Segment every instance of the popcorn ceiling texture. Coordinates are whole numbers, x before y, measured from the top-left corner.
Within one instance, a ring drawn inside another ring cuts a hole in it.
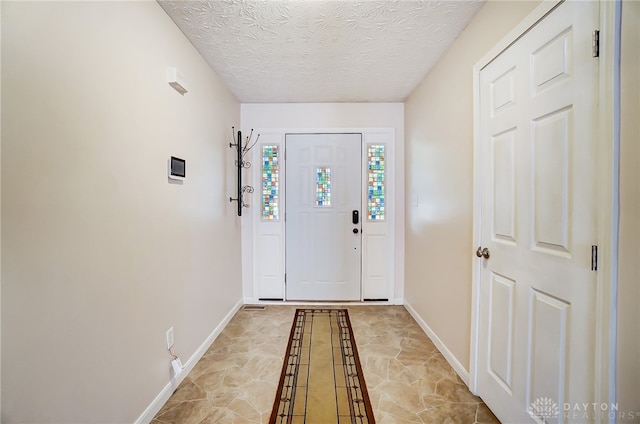
[[[483,0],[427,1],[400,0],[339,1],[325,0],[265,1],[243,0],[177,1],[158,2],[242,103],[331,102],[399,102],[406,98],[465,27],[483,4]]]

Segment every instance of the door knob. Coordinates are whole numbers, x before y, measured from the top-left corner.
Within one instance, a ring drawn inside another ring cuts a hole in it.
[[[486,248],[478,247],[477,251],[476,252],[476,256],[480,258],[480,257],[484,257],[485,259],[489,259],[490,255],[488,248]]]
[[[360,231],[356,228],[354,228],[353,231],[354,234],[358,234],[359,232]]]

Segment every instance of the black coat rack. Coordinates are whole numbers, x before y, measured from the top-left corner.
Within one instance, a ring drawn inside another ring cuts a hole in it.
[[[251,168],[251,163],[244,159],[245,155],[255,146],[259,139],[260,135],[258,135],[254,142],[250,145],[253,134],[253,128],[250,134],[246,139],[244,146],[242,143],[242,137],[241,130],[237,132],[237,143],[229,143],[230,148],[236,147],[237,158],[235,162],[237,169],[237,197],[235,198],[230,197],[230,202],[237,202],[237,212],[238,216],[242,216],[242,208],[248,208],[250,205],[244,201],[244,194],[249,193],[250,194],[254,192],[254,188],[249,185],[243,185],[242,180],[242,168]],[[235,137],[235,127],[232,127],[232,133]]]

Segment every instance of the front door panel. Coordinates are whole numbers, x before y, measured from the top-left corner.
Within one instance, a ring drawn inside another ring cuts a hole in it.
[[[361,134],[287,134],[285,142],[286,156],[286,219],[285,223],[286,239],[286,299],[291,300],[361,300],[361,174]],[[358,215],[357,224],[354,216]]]

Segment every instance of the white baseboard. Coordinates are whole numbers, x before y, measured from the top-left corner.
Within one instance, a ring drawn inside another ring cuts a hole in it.
[[[175,390],[203,356],[214,341],[219,335],[243,304],[241,299],[229,312],[194,353],[184,365],[182,372],[178,375],[173,377],[170,381],[156,397],[135,422],[135,424],[146,424],[150,423],[157,413],[171,396]]]
[[[395,298],[393,302],[394,305],[404,305],[404,298]]]
[[[469,373],[440,339],[413,307],[405,300],[404,302],[404,306],[410,314],[428,336],[454,370],[457,373],[467,386],[469,386]]]

